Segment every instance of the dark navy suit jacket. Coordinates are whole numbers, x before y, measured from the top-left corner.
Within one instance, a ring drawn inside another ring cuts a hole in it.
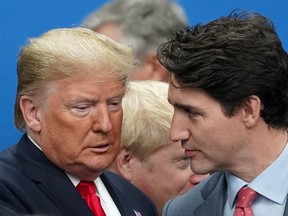
[[[60,169],[49,161],[41,151],[28,139],[25,133],[19,143],[7,149],[0,153],[0,216],[17,215],[65,216],[94,216],[64,171]],[[142,216],[152,216],[157,215],[155,207],[149,199],[137,188],[116,174],[109,172],[105,172],[100,176],[122,216],[136,216],[135,211],[140,212]]]

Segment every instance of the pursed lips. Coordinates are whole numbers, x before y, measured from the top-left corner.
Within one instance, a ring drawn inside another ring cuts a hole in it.
[[[92,150],[98,153],[103,153],[109,150],[110,148],[113,144],[113,142],[102,142],[104,143],[100,143],[95,145],[90,148],[94,149]]]

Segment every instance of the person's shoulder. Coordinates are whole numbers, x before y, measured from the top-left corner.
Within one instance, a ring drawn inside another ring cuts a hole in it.
[[[155,206],[148,196],[145,194],[139,189],[121,176],[117,174],[110,171],[105,171],[101,176],[102,181],[103,181],[107,188],[107,182],[109,185],[109,187],[112,187],[114,191],[120,199],[122,198],[128,202],[131,207],[132,208],[138,210],[146,215],[157,215]]]
[[[201,192],[202,188],[206,185],[210,178],[204,180],[194,187],[185,193],[175,198],[168,201],[165,205],[163,211],[164,215],[182,215],[180,216],[190,215],[196,207],[200,205],[204,200],[201,194]],[[167,213],[169,210],[169,214]]]
[[[1,208],[0,216],[19,216],[20,214],[15,212],[12,208],[7,206],[8,205],[1,202],[0,203],[0,210]]]
[[[28,139],[26,135],[27,134],[23,135],[22,136],[20,140],[19,140],[17,144],[15,144],[8,146],[2,150],[0,152],[0,167],[4,166],[5,167],[10,165],[14,167],[15,167],[15,163],[18,163],[18,156],[20,155],[19,153],[17,157],[17,153],[20,143],[28,142],[25,140]]]
[[[9,147],[5,149],[0,152],[0,169],[8,169],[15,168],[15,164],[16,160],[15,159],[16,155],[15,157],[14,150],[15,146],[10,146],[12,147]]]
[[[168,201],[165,205],[163,211],[163,215],[175,216],[178,215],[184,216],[188,215],[191,216],[192,212],[205,201],[205,200],[214,190],[222,177],[224,177],[223,173],[215,173],[208,178],[204,180],[194,187],[182,195],[178,196],[175,198]]]
[[[18,187],[20,188],[24,186],[22,184],[18,184],[18,180],[20,183],[25,177],[23,170],[22,164],[15,153],[15,146],[12,146],[0,152],[0,174],[1,172],[0,179],[0,191],[3,192],[3,188],[10,188]],[[17,179],[17,181],[14,180]]]
[[[146,198],[146,195],[139,189],[131,183],[125,179],[121,176],[113,172],[109,171],[105,171],[102,175],[101,178],[103,181],[103,178],[106,178],[110,183],[111,184],[115,187],[120,191],[126,194],[130,194],[131,193],[135,195],[137,194],[138,195],[142,197],[142,195],[144,195],[143,198]]]

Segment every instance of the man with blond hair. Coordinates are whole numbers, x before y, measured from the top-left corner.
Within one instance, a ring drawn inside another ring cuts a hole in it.
[[[78,216],[107,215],[157,215],[154,206],[149,199],[134,186],[118,176],[104,170],[110,165],[117,155],[120,147],[120,140],[122,117],[122,109],[121,102],[126,90],[129,75],[136,63],[131,49],[93,31],[83,28],[52,29],[38,38],[30,39],[29,43],[21,49],[18,60],[18,84],[15,107],[15,123],[17,128],[24,132],[18,144],[14,145],[0,153],[0,198],[1,214],[32,215]]]
[[[168,88],[168,84],[162,81],[146,81],[131,81],[126,94],[123,99],[123,117],[121,141],[122,149],[114,162],[112,170],[119,174],[132,183],[145,193],[153,201],[157,208],[158,214],[161,215],[163,206],[168,200],[186,192],[209,175],[197,175],[190,170],[189,163],[189,158],[185,156],[184,151],[180,142],[171,142],[169,139],[169,131],[173,113],[173,107],[167,102]]]

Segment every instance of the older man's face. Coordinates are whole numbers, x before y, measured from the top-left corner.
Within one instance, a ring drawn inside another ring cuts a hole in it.
[[[124,88],[121,82],[101,77],[101,79],[94,77],[89,77],[71,78],[67,78],[53,85],[48,97],[44,99],[39,110],[39,114],[41,121],[41,129],[37,141],[46,156],[54,163],[65,171],[82,179],[91,180],[96,177],[106,168],[110,165],[116,156],[119,150],[122,118],[122,107],[121,103],[124,92]]]

